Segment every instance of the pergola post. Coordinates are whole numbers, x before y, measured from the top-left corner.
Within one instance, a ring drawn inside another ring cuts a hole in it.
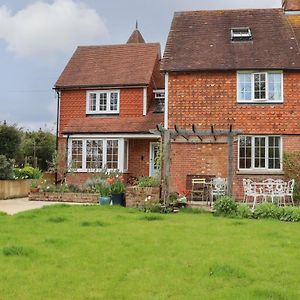
[[[165,205],[167,205],[169,200],[169,188],[170,168],[170,159],[171,145],[170,136],[171,134],[169,130],[164,130],[163,133],[163,170],[162,195],[163,201]]]
[[[233,174],[234,170],[233,161],[233,153],[234,149],[233,148],[233,135],[231,134],[229,134],[227,139],[228,147],[228,153],[227,172],[228,193],[228,196],[232,196],[233,184]]]

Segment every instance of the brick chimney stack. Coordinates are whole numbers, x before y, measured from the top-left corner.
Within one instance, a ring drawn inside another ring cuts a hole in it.
[[[285,11],[285,12],[289,12],[291,13],[296,12],[300,12],[300,0],[282,0],[282,6]]]

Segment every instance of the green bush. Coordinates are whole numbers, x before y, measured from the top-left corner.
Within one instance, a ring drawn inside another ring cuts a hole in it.
[[[165,207],[158,201],[145,201],[144,206],[143,204],[140,208],[141,211],[148,213],[164,213]]]
[[[214,205],[215,215],[220,216],[236,216],[238,208],[238,204],[235,201],[235,200],[230,197],[226,196],[222,196],[216,201]]]
[[[160,186],[160,182],[158,178],[157,177],[145,176],[143,177],[139,177],[138,182],[138,186],[141,187],[158,187]]]
[[[237,211],[237,216],[241,218],[251,218],[253,214],[250,208],[247,204],[238,204]]]
[[[258,205],[254,213],[254,217],[258,219],[265,219],[270,218],[277,219],[278,217],[279,210],[277,206],[275,204],[266,202]]]
[[[277,216],[279,220],[287,222],[300,222],[300,208],[298,207],[281,207],[283,208],[278,208]]]
[[[85,184],[85,191],[89,193],[97,193],[104,197],[109,196],[111,192],[110,185],[107,181],[104,180],[99,177],[93,177],[89,179],[88,179]]]
[[[31,167],[32,166],[26,166],[23,168],[18,168],[14,169],[14,178],[17,179],[40,179],[42,176],[42,172],[40,169]]]
[[[0,180],[6,180],[13,179],[14,176],[13,171],[13,167],[14,161],[10,159],[7,159],[5,155],[0,155]]]

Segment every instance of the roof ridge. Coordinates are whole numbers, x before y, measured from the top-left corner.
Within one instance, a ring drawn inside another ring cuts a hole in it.
[[[88,47],[93,48],[110,47],[122,47],[120,46],[127,47],[139,47],[143,46],[158,45],[160,46],[160,43],[158,42],[154,42],[152,43],[138,43],[120,44],[115,44],[97,45],[80,45],[76,47],[79,48],[86,48]]]
[[[231,12],[242,11],[265,11],[276,10],[281,12],[284,10],[280,7],[276,8],[248,8],[230,9],[229,8],[223,9],[213,9],[195,10],[177,11],[174,12],[174,15],[183,14],[187,14],[205,12]]]

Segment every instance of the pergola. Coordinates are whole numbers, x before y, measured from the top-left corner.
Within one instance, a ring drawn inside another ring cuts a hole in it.
[[[219,137],[225,137],[226,139],[228,149],[227,168],[228,195],[232,196],[233,179],[234,167],[233,160],[233,156],[234,148],[233,150],[234,137],[242,133],[240,130],[234,130],[232,125],[229,126],[229,129],[215,129],[213,125],[211,125],[209,130],[202,130],[198,129],[194,124],[191,129],[183,129],[176,125],[175,124],[174,129],[165,129],[162,125],[158,125],[157,127],[156,134],[158,131],[162,138],[163,151],[162,168],[162,183],[163,199],[165,203],[168,201],[169,195],[170,162],[171,154],[171,142],[176,140],[180,136],[184,138],[184,143],[195,143],[195,141],[190,141],[190,137],[197,137],[197,143],[205,143],[205,138],[210,137],[214,139],[208,143],[217,143]]]

